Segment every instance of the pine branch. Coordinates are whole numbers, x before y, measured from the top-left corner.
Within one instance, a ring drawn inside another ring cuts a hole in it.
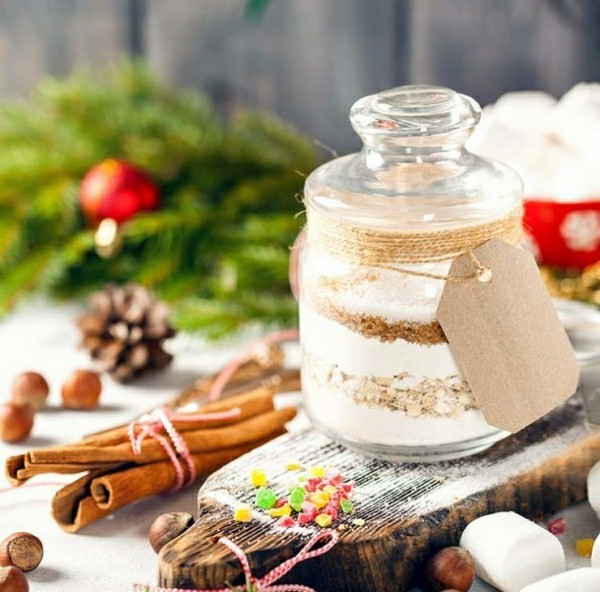
[[[249,112],[239,113],[230,123],[219,120],[211,103],[203,96],[160,84],[142,63],[122,62],[103,79],[84,72],[63,80],[44,80],[27,103],[0,103],[0,310],[5,311],[31,292],[42,291],[62,298],[82,295],[109,282],[137,281],[151,287],[174,304],[182,328],[202,330],[207,335],[220,336],[253,322],[294,323],[296,310],[287,286],[287,261],[290,246],[302,223],[294,216],[302,207],[298,200],[304,180],[296,171],[307,173],[317,164],[312,142],[273,117]],[[79,184],[86,171],[104,158],[122,158],[149,171],[159,186],[162,198],[161,210],[136,217],[122,226],[122,251],[113,259],[101,259],[94,250],[93,232],[86,227],[78,205]]]

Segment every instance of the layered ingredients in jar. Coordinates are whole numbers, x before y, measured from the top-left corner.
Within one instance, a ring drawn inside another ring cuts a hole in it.
[[[302,382],[307,410],[313,422],[332,435],[351,442],[390,446],[419,446],[451,444],[484,437],[499,432],[486,423],[473,398],[468,385],[460,373],[435,314],[444,282],[385,269],[339,268],[336,262],[312,251],[308,255],[310,265],[304,265],[300,306],[301,337],[303,352]]]

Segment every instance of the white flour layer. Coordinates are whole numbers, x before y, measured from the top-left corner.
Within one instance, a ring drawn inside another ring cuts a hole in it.
[[[372,443],[402,446],[448,444],[485,436],[498,431],[486,423],[480,411],[472,409],[464,412],[456,417],[438,417],[428,416],[410,417],[402,411],[358,403],[341,390],[331,385],[319,385],[303,376],[303,389],[306,405],[312,418],[330,430],[346,438]],[[390,378],[406,371],[417,380],[424,378],[441,378],[461,374],[447,344],[428,346],[412,344],[400,339],[390,343],[384,343],[375,338],[366,338],[352,331],[341,324],[323,317],[307,306],[301,304],[300,311],[301,340],[304,351],[326,363],[338,366],[342,371],[358,375]]]
[[[329,430],[338,434],[344,438],[377,444],[405,446],[416,446],[446,444],[458,442],[481,437],[498,431],[486,423],[480,411],[476,410],[469,410],[456,417],[448,418],[427,416],[411,417],[400,411],[394,411],[381,407],[371,407],[356,403],[342,391],[315,385],[304,379],[302,386],[309,415]]]
[[[461,374],[447,343],[428,345],[413,344],[400,339],[387,343],[375,338],[367,338],[349,329],[342,324],[322,316],[306,305],[301,303],[300,308],[300,329],[303,350],[327,363],[338,366],[342,371],[355,375],[373,376],[391,378],[405,371],[416,379],[427,378],[443,378]]]

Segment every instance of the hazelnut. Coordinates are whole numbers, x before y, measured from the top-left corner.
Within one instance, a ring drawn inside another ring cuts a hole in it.
[[[19,405],[12,402],[8,402],[0,405],[0,437],[3,441],[11,443],[18,442],[26,438],[30,433],[33,426],[34,418],[34,411],[32,407],[28,405]]]
[[[194,519],[191,514],[184,512],[174,512],[161,515],[153,522],[149,530],[149,542],[156,554],[168,543],[176,538],[191,527],[194,523]]]
[[[21,405],[26,404],[30,405],[35,409],[39,409],[45,406],[47,397],[49,393],[49,387],[47,382],[41,374],[29,371],[19,374],[14,380],[12,384],[11,397],[12,401]]]
[[[29,592],[29,585],[27,580],[23,573],[18,568],[12,567],[4,567],[0,568],[0,592]]]
[[[35,536],[26,532],[18,532],[11,535],[0,543],[0,566],[5,567],[13,566],[24,572],[30,572],[38,567],[43,557],[43,546],[40,540]]]
[[[428,561],[425,568],[425,579],[431,590],[438,592],[446,591],[449,589],[454,589],[460,592],[467,592],[470,588],[473,582],[475,575],[475,569],[473,559],[468,551],[459,547],[448,547],[434,554]]]
[[[63,383],[62,390],[62,396],[65,407],[75,409],[92,409],[96,407],[102,390],[102,385],[98,373],[90,370],[77,370]]]

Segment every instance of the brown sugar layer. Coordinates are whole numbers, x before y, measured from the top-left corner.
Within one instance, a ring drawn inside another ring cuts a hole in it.
[[[354,332],[358,333],[367,338],[376,338],[385,343],[389,343],[401,339],[407,342],[423,345],[433,345],[447,343],[446,337],[439,323],[435,320],[425,323],[406,320],[391,322],[381,317],[365,313],[352,313],[337,305],[327,297],[319,296],[313,292],[305,291],[303,297],[316,312],[325,317],[342,324]]]
[[[308,388],[314,388],[328,392],[341,392],[356,404],[402,412],[409,417],[427,416],[452,418],[457,417],[466,411],[477,408],[469,387],[462,377],[454,375],[441,378],[424,378],[416,380],[406,372],[402,372],[391,378],[384,377],[353,375],[343,371],[335,364],[331,364],[305,353],[302,374]]]

